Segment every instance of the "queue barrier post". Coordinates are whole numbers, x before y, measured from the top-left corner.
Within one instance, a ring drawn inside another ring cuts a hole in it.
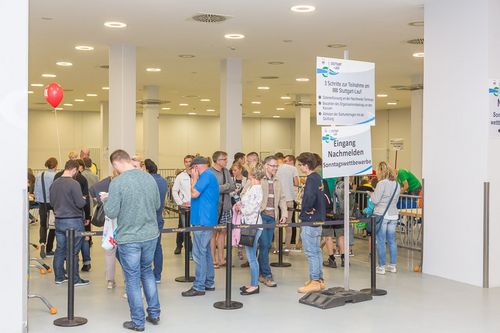
[[[87,319],[82,317],[74,317],[74,288],[75,280],[74,282],[75,272],[75,257],[79,253],[74,253],[75,235],[75,229],[70,229],[66,230],[67,248],[66,258],[67,263],[66,267],[68,276],[68,294],[67,298],[68,304],[67,311],[67,315],[68,316],[56,319],[53,323],[55,326],[68,327],[72,327],[79,326],[83,325],[87,323]]]
[[[371,228],[372,232],[371,239],[371,271],[370,269],[371,275],[371,288],[362,289],[361,292],[368,293],[374,296],[382,296],[387,294],[387,291],[382,289],[377,289],[376,284],[376,265],[377,267],[376,258],[376,220],[373,215],[370,220]]]
[[[225,300],[214,303],[214,307],[218,309],[229,310],[239,309],[243,307],[243,305],[241,302],[233,301],[231,299],[232,272],[232,222],[228,221],[226,224],[227,229],[226,248],[226,275],[225,296]]]
[[[278,262],[271,263],[270,266],[275,267],[290,267],[291,265],[291,263],[283,262],[283,227],[279,227],[278,230]]]
[[[189,254],[191,250],[190,248],[189,237],[190,231],[183,231],[184,245],[184,253],[185,269],[184,276],[179,277],[175,278],[175,282],[192,282],[196,279],[194,276],[190,276],[190,256]],[[183,210],[179,209],[179,214],[185,213],[184,226],[182,227],[186,228],[190,227],[190,209]]]

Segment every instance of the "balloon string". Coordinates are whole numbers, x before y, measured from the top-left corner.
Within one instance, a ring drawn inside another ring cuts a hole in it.
[[[59,163],[61,163],[63,162],[61,158],[61,153],[60,138],[58,124],[57,116],[57,112],[56,108],[54,109],[55,119],[56,131],[58,147],[59,159]]]

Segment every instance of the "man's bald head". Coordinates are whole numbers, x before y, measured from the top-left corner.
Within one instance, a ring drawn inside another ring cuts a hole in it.
[[[82,147],[80,153],[80,157],[81,159],[85,158],[89,158],[90,156],[90,149],[86,147]]]

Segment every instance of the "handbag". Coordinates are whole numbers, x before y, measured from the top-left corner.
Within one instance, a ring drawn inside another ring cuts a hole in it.
[[[257,232],[257,228],[246,228],[244,227],[240,229],[240,239],[239,244],[244,246],[253,247],[255,240]],[[260,212],[257,215],[256,225],[257,224]],[[248,226],[249,224],[242,223],[242,225],[246,225]]]
[[[376,217],[376,232],[378,232],[380,230],[381,224],[388,210],[390,205],[392,202],[396,192],[397,192],[399,188],[400,188],[398,183],[396,183],[396,186],[394,191],[383,214],[381,215],[376,215],[374,214],[372,215]],[[368,223],[366,230],[370,233],[372,232],[371,227],[371,223]]]
[[[105,223],[105,215],[103,203],[99,202],[96,207],[93,214],[91,222],[92,224],[93,225],[97,227],[103,227]]]

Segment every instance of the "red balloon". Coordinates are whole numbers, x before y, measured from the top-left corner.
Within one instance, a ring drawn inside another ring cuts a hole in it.
[[[44,91],[44,96],[48,103],[52,105],[55,108],[60,104],[63,98],[64,92],[63,94],[63,89],[59,84],[55,83],[49,83],[51,84],[47,85]]]

